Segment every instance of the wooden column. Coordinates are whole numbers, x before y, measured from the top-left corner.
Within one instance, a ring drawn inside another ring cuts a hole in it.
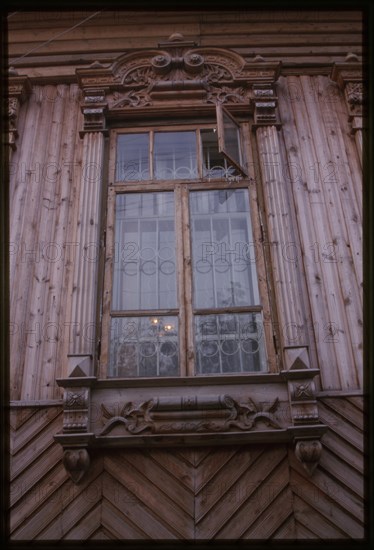
[[[290,347],[308,347],[309,341],[307,326],[310,317],[302,280],[301,248],[292,205],[293,205],[291,186],[293,175],[290,171],[293,167],[288,166],[282,157],[281,147],[278,133],[279,123],[276,112],[277,100],[272,85],[254,85],[254,109],[256,137],[260,163],[268,233],[264,243],[270,251],[274,288],[276,296],[279,321],[279,334],[283,351]]]
[[[253,84],[253,95],[256,138],[259,156],[268,233],[264,243],[270,248],[271,267],[278,314],[283,369],[282,374],[287,382],[291,416],[295,432],[294,440],[296,457],[301,461],[308,474],[312,474],[318,463],[322,449],[320,442],[320,426],[313,378],[319,374],[315,357],[311,352],[308,327],[311,323],[310,307],[307,295],[301,251],[291,185],[295,175],[292,171],[298,167],[288,166],[285,162],[278,133],[280,124],[277,113],[277,98],[272,83]],[[312,428],[309,435],[298,436],[295,431],[306,426]]]
[[[354,54],[348,54],[344,63],[335,63],[331,73],[330,78],[336,82],[344,93],[348,109],[349,117],[348,119],[351,125],[351,133],[354,134],[361,165],[363,161],[362,157],[363,151],[363,131],[365,128],[365,119],[363,115],[363,109],[365,94],[363,80],[362,67],[356,55]]]
[[[30,81],[26,75],[20,75],[12,68],[9,69],[8,86],[8,95],[7,99],[8,103],[8,139],[7,143],[9,146],[9,159],[11,162],[12,152],[16,150],[16,143],[18,136],[18,128],[17,130],[19,108],[31,91]]]
[[[98,273],[100,249],[100,241],[99,237],[101,208],[103,159],[104,155],[105,113],[106,107],[104,90],[99,89],[85,89],[82,110],[84,117],[84,126],[80,134],[83,139],[83,152],[76,239],[76,258],[74,268],[72,301],[71,316],[72,338],[69,349],[68,376],[79,366],[80,372],[86,376],[93,376],[93,360],[95,355]]]

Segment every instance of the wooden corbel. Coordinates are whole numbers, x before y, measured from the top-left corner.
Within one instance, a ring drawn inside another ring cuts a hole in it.
[[[312,475],[319,462],[322,451],[322,445],[320,441],[321,436],[326,432],[327,427],[319,422],[318,404],[316,398],[316,387],[313,378],[319,374],[319,369],[311,369],[309,356],[307,347],[289,347],[284,349],[284,358],[286,369],[282,371],[283,377],[287,380],[291,417],[293,424],[293,439],[295,446],[295,454],[297,458],[302,464],[308,474]]]
[[[74,483],[79,483],[89,469],[90,463],[88,448],[93,438],[93,433],[90,433],[91,385],[97,378],[85,375],[85,371],[84,358],[82,360],[82,367],[78,364],[67,379],[57,379],[57,384],[64,388],[63,405],[63,428],[61,433],[55,435],[54,439],[62,445],[64,451],[63,458],[63,465]]]

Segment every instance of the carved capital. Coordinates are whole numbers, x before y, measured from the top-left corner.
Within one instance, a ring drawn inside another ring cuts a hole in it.
[[[67,388],[64,393],[63,426],[63,433],[73,433],[88,432],[89,428],[89,405],[90,393],[89,388],[73,387],[75,388]]]
[[[100,132],[107,133],[106,124],[106,119],[107,103],[104,89],[87,88],[83,90],[84,98],[81,106],[81,110],[84,116],[83,129],[80,133],[81,137],[88,132]]]
[[[317,439],[306,439],[297,441],[295,447],[295,454],[297,458],[302,464],[307,473],[311,476],[318,464],[321,457],[322,451],[322,446],[321,442]]]
[[[8,143],[13,151],[16,149],[16,141],[18,137],[18,133],[17,129],[19,109],[21,104],[31,92],[31,86],[27,76],[19,76],[15,70],[9,70],[8,91],[8,121],[9,125],[8,134]]]
[[[269,84],[253,84],[253,96],[252,101],[254,108],[254,117],[255,127],[260,126],[273,125],[279,123],[277,113],[277,107],[278,101],[273,86]]]
[[[74,448],[72,449],[68,449],[64,451],[63,457],[62,461],[65,468],[74,483],[78,484],[88,470],[90,465],[90,458],[88,452],[86,448]]]
[[[340,88],[344,92],[349,114],[349,120],[352,125],[352,133],[359,129],[363,129],[363,107],[366,102],[366,92],[363,80],[363,69],[356,56],[348,56],[346,62],[334,64],[332,71],[330,76],[332,80],[336,82]]]

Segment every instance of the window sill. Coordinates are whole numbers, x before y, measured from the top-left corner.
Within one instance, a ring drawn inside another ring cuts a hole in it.
[[[263,384],[284,382],[284,379],[280,373],[275,373],[263,372],[261,373],[231,374],[209,375],[199,375],[188,377],[160,377],[156,378],[152,377],[122,378],[116,378],[98,379],[94,384],[94,388],[143,388],[152,387],[156,388],[163,387],[207,386],[216,385],[255,384]]]

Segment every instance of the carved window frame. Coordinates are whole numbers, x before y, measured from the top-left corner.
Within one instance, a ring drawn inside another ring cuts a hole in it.
[[[64,448],[63,462],[73,481],[78,484],[90,466],[89,452],[90,448],[213,445],[294,442],[296,456],[310,475],[318,464],[322,448],[319,440],[327,428],[319,422],[314,378],[320,371],[312,367],[306,347],[284,348],[285,367],[279,366],[274,333],[270,329],[266,351],[274,350],[274,368],[264,373],[148,378],[102,378],[102,370],[93,371],[95,352],[70,356],[72,368],[68,377],[56,381],[64,390],[64,411],[63,430],[54,437]],[[242,116],[243,141],[246,148],[254,152],[255,163],[248,166],[248,178],[245,183],[249,190],[253,236],[256,241],[266,244],[266,233],[258,208],[262,201],[258,176],[255,172],[257,129],[269,126],[272,132],[280,127],[274,84],[280,73],[280,62],[266,62],[260,55],[247,62],[236,52],[219,48],[199,47],[176,32],[157,48],[122,54],[109,68],[96,61],[90,67],[77,69],[78,82],[83,91],[83,129],[79,132],[82,137],[91,132],[108,135],[108,130],[136,125],[136,121],[167,120],[178,118],[183,113],[191,120],[211,115],[217,104],[225,104],[231,114]],[[258,265],[259,283],[266,285],[272,315],[277,313],[269,282],[271,269],[268,249],[260,258],[262,265]],[[113,225],[110,220],[103,223],[103,240],[108,246],[113,235]],[[113,195],[121,190],[121,186],[109,186],[108,202],[113,205]],[[203,183],[202,188],[214,188],[217,183]],[[243,181],[231,183],[232,187],[243,187]],[[137,184],[127,185],[125,190],[136,190]],[[169,190],[170,184],[157,182]],[[96,289],[87,289],[90,296]]]
[[[169,119],[163,124],[142,118],[122,124],[120,119],[116,120],[115,126],[110,130],[109,145],[109,180],[105,227],[106,248],[105,253],[102,299],[100,350],[97,367],[97,374],[100,380],[108,380],[109,346],[110,342],[109,331],[111,312],[109,308],[113,271],[115,205],[117,194],[136,192],[151,192],[174,191],[176,200],[181,202],[175,209],[180,213],[181,220],[176,220],[176,238],[187,242],[187,257],[191,256],[190,246],[189,221],[186,215],[188,211],[188,196],[190,191],[240,189],[245,189],[248,193],[251,227],[256,253],[256,272],[259,291],[267,361],[267,370],[257,372],[207,375],[195,374],[194,361],[193,335],[192,274],[188,259],[182,256],[181,247],[177,247],[177,260],[184,269],[179,269],[182,274],[177,282],[188,295],[184,303],[180,302],[178,307],[184,333],[180,339],[182,343],[180,353],[180,375],[171,378],[162,376],[162,381],[178,386],[179,379],[197,377],[204,383],[209,385],[221,378],[243,380],[256,376],[265,376],[279,371],[279,364],[274,336],[274,309],[270,289],[270,275],[263,245],[262,217],[258,197],[259,180],[249,176],[233,181],[221,178],[208,180],[201,178],[190,180],[154,180],[119,182],[115,180],[117,136],[124,133],[139,133],[144,132],[197,130],[217,127],[222,121],[218,122],[218,118],[222,115],[222,107],[210,106],[210,120],[199,123],[195,112],[193,118],[189,117],[187,110],[182,110],[174,121]],[[254,153],[250,136],[251,128],[249,118],[239,123],[229,114],[230,118],[237,124],[241,134],[241,155],[251,160]],[[156,386],[161,384],[161,377],[113,378],[109,380],[124,380],[131,385],[138,383],[149,385],[151,380]],[[251,306],[244,307],[236,312],[250,312]],[[213,308],[203,314],[213,314],[218,312]],[[200,161],[200,151],[198,155]]]

